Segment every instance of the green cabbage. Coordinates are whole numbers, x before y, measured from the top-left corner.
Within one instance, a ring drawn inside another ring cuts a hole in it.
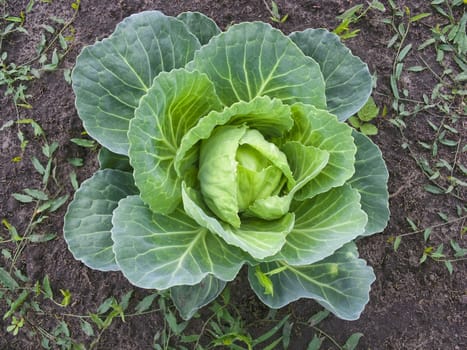
[[[234,279],[243,265],[249,265],[249,281],[254,292],[269,307],[278,308],[302,297],[314,299],[342,319],[357,319],[367,302],[374,273],[358,255],[354,239],[383,231],[389,218],[387,184],[388,174],[380,151],[373,142],[343,122],[362,107],[371,93],[371,78],[366,65],[343,45],[336,36],[322,29],[310,29],[287,36],[267,24],[259,22],[235,24],[223,33],[212,20],[199,13],[183,13],[175,19],[154,10],[133,15],[121,22],[110,37],[83,49],[77,60],[72,77],[78,113],[88,134],[103,145],[99,157],[102,168],[80,186],[65,215],[64,236],[73,255],[91,268],[105,271],[120,270],[132,284],[143,288],[168,289],[182,316],[189,319],[199,308],[216,298],[228,282]]]

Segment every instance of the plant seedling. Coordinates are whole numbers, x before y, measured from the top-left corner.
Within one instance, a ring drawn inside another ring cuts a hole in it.
[[[274,22],[279,23],[284,23],[288,18],[288,14],[281,16],[277,3],[275,1],[271,0],[271,6],[269,6],[266,0],[263,0],[264,3],[267,9],[270,13],[271,15],[270,19]]]
[[[359,110],[357,114],[349,118],[349,123],[355,128],[361,132],[365,135],[377,135],[378,131],[377,127],[369,122],[373,120],[378,116],[379,112],[379,108],[376,104],[371,96],[370,96],[368,100],[363,107]]]

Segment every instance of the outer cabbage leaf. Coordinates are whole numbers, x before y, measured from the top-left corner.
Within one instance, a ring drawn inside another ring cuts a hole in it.
[[[178,15],[176,19],[183,21],[188,28],[198,39],[202,46],[209,42],[210,39],[221,32],[216,23],[210,18],[201,13],[197,12],[185,12]]]
[[[312,146],[329,153],[329,159],[323,170],[303,187],[295,196],[295,199],[302,200],[306,198],[310,198],[320,193],[326,192],[332,188],[342,186],[347,180],[351,178],[355,171],[354,167],[356,148],[352,135],[352,128],[346,124],[338,121],[336,117],[326,111],[317,109],[312,106],[300,104],[296,104],[292,106],[292,115],[295,122],[294,126],[290,132],[284,136],[283,140],[296,141],[306,146]],[[306,161],[306,158],[302,159],[294,159],[294,162]]]
[[[190,68],[206,73],[214,84],[218,95],[222,102],[227,106],[239,101],[249,101],[256,97],[265,95],[277,98],[288,104],[301,102],[325,109],[326,103],[324,81],[318,64],[312,59],[304,55],[290,39],[269,25],[261,22],[243,23],[231,26],[227,31],[215,37],[206,45],[196,52],[194,59],[190,64]]]
[[[129,162],[129,158],[124,155],[114,153],[104,147],[99,150],[98,157],[99,165],[100,169],[115,169],[124,171],[129,172],[134,172]]]
[[[212,84],[205,75],[195,71],[189,72],[183,69],[162,73],[157,77],[149,91],[142,99],[138,108],[135,112],[135,118],[131,121],[128,136],[130,144],[130,162],[134,169],[134,176],[136,184],[140,190],[142,199],[154,211],[160,213],[170,213],[181,203],[181,179],[177,174],[174,168],[174,159],[182,138],[198,121],[201,117],[213,110],[221,109],[221,103],[217,98]]]
[[[126,155],[128,148],[127,132],[129,122],[133,117],[140,99],[148,90],[154,78],[161,72],[185,66],[193,57],[194,53],[200,46],[198,39],[190,32],[184,23],[172,17],[166,16],[157,11],[147,11],[131,16],[122,21],[110,37],[85,48],[78,57],[72,76],[73,87],[76,97],[76,108],[87,132],[101,144],[113,152]]]
[[[352,134],[354,138],[357,149],[355,168],[355,174],[347,183],[357,190],[358,190],[361,196],[361,201],[362,209],[368,214],[368,222],[362,235],[367,236],[382,231],[386,226],[390,216],[389,207],[389,195],[387,185],[389,175],[380,150],[368,137],[354,130]]]
[[[339,120],[344,121],[359,110],[366,102],[371,93],[372,87],[372,80],[367,65],[351,53],[349,49],[341,43],[338,36],[323,29],[307,29],[306,31],[290,33],[290,37],[306,55],[312,58],[319,64],[325,80],[326,89],[327,109],[329,112],[338,116]]]
[[[106,271],[113,270],[119,270],[112,248],[113,242],[111,238],[112,218],[113,211],[117,206],[119,200],[128,196],[138,193],[131,174],[120,170],[107,169],[97,171],[92,177],[81,184],[80,189],[76,192],[73,200],[70,204],[64,219],[64,237],[70,250],[76,259],[82,261],[88,266],[94,269]]]
[[[345,320],[354,320],[358,319],[369,299],[370,284],[376,279],[372,269],[366,265],[365,259],[358,259],[357,246],[353,243],[349,243],[331,256],[314,264],[302,266],[291,266],[279,261],[259,264],[259,269],[267,276],[268,272],[273,272],[269,277],[272,284],[272,294],[265,294],[264,289],[255,274],[255,267],[249,268],[249,279],[251,286],[262,302],[272,308],[279,308],[301,298],[311,298],[332,312],[338,317]]]
[[[194,285],[199,283],[210,274],[219,279],[226,281],[234,279],[243,264],[249,257],[239,249],[228,245],[219,237],[200,226],[189,217],[180,208],[168,215],[154,214],[141,200],[138,196],[130,196],[120,201],[114,212],[112,233],[113,247],[117,262],[126,278],[133,284],[142,288],[165,289],[180,285]]]
[[[171,298],[183,319],[188,320],[197,312],[197,310],[213,301],[222,291],[226,287],[226,282],[218,279],[210,275],[208,275],[198,284],[191,286],[177,286],[170,289]]]
[[[367,221],[367,216],[360,206],[360,194],[348,184],[344,186],[332,189],[327,192],[295,204],[292,208],[296,218],[294,227],[286,238],[286,243],[280,252],[269,260],[282,260],[291,265],[307,265],[318,261],[329,256],[345,244],[355,239],[364,232]]]

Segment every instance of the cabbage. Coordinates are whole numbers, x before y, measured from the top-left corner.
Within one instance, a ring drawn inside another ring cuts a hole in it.
[[[222,32],[212,20],[200,13],[184,13],[175,18],[153,10],[130,16],[119,24],[112,36],[83,49],[77,60],[72,77],[78,113],[88,134],[102,145],[99,157],[101,168],[77,190],[65,216],[64,237],[73,256],[95,270],[121,271],[134,286],[159,290],[170,289],[172,299],[183,317],[188,319],[200,308],[216,298],[228,282],[233,280],[243,266],[247,264],[249,283],[261,301],[272,308],[279,308],[299,298],[312,298],[339,317],[348,320],[357,319],[368,301],[370,286],[375,278],[373,271],[358,255],[355,239],[382,231],[388,222],[387,170],[378,146],[343,122],[362,107],[371,93],[371,79],[367,66],[344,46],[335,35],[321,29],[310,29],[287,36],[263,22],[239,23]]]

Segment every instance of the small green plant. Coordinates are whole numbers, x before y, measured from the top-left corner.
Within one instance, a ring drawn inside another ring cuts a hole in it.
[[[2,316],[3,320],[10,323],[5,329],[14,336],[23,336],[39,338],[42,349],[61,349],[65,350],[72,349],[76,350],[85,349],[92,350],[97,346],[104,332],[118,319],[124,322],[126,318],[135,317],[145,314],[159,311],[159,309],[150,309],[154,300],[159,294],[152,294],[142,299],[135,307],[133,313],[129,313],[129,303],[134,291],[129,291],[118,300],[113,296],[106,299],[101,303],[95,312],[89,312],[85,316],[68,312],[73,296],[69,289],[60,289],[59,297],[54,294],[50,281],[47,275],[40,281],[32,282],[18,270],[14,270],[13,274],[0,267],[0,299],[5,302],[7,309]],[[78,319],[81,330],[88,340],[86,344],[82,344],[75,341],[69,329],[69,319]],[[47,320],[48,328],[44,328],[39,320]]]
[[[14,315],[12,318],[11,325],[7,327],[7,332],[9,332],[16,336],[18,335],[20,329],[24,326],[24,322],[25,322],[24,318],[17,319]]]
[[[288,13],[283,16],[280,14],[278,6],[276,2],[272,0],[271,1],[271,6],[269,6],[266,0],[263,0],[264,3],[267,9],[271,15],[270,19],[274,22],[279,23],[284,23],[288,18]]]
[[[467,208],[458,206],[457,211],[457,218],[451,219],[444,213],[438,213],[443,222],[439,224],[435,224],[431,226],[420,229],[412,219],[407,218],[407,221],[412,231],[390,238],[390,241],[393,245],[394,251],[397,251],[404,237],[415,235],[423,235],[423,239],[425,246],[422,254],[418,263],[422,264],[429,258],[434,261],[443,263],[451,275],[453,272],[455,263],[462,261],[467,259],[467,249],[460,246],[458,242],[454,239],[449,239],[449,245],[451,248],[451,253],[447,252],[444,243],[439,243],[438,246],[430,244],[430,239],[438,228],[449,226],[454,230],[457,226],[458,233],[457,237],[463,237],[466,231],[465,221],[467,220],[467,215],[465,215]]]
[[[376,104],[371,96],[370,97],[363,107],[357,113],[357,114],[349,118],[349,122],[354,128],[358,130],[365,135],[375,135],[378,133],[378,129],[374,124],[370,123],[373,120],[378,116],[379,112],[379,108]]]
[[[120,318],[122,322],[125,322],[126,312],[128,308],[130,300],[133,294],[133,290],[129,291],[123,295],[119,301],[113,296],[106,299],[98,308],[96,313],[90,313],[89,315],[90,319],[97,328],[98,332],[96,335],[90,323],[83,317],[78,316],[81,320],[81,329],[89,336],[94,336],[94,340],[90,343],[90,349],[94,349],[100,341],[102,335],[108,328],[111,325],[115,318]]]
[[[312,328],[315,332],[312,339],[307,348],[307,350],[320,350],[323,343],[326,340],[335,346],[336,349],[347,350],[352,350],[357,349],[360,340],[363,336],[363,334],[359,332],[351,334],[346,341],[344,345],[340,345],[332,336],[328,334],[318,327],[319,324],[329,316],[329,312],[327,310],[323,310],[318,312],[310,317],[304,324],[305,325]]]
[[[240,316],[240,314],[230,303],[230,293],[228,288],[222,294],[221,303],[215,302],[209,307],[213,314],[211,320],[207,325],[207,332],[212,339],[209,347],[225,346],[232,347],[236,344],[241,344],[241,346],[235,346],[235,348],[246,349],[250,350],[258,348],[265,349],[275,349],[280,343],[285,344],[289,341],[284,335],[288,336],[286,326],[290,315],[288,315],[277,321],[273,322],[273,327],[260,336],[253,338],[246,330],[246,326]],[[282,335],[276,337],[279,333],[282,329]]]
[[[374,0],[370,3],[366,4],[359,4],[352,7],[348,9],[343,13],[337,17],[341,22],[332,32],[339,36],[343,40],[349,39],[357,36],[361,29],[352,29],[351,26],[358,23],[370,10],[377,10],[382,12],[386,11],[384,4],[377,0]]]
[[[454,262],[458,262],[462,260],[466,260],[467,252],[467,248],[461,248],[457,242],[453,240],[449,241],[451,247],[453,251],[453,256],[451,259],[445,252],[444,244],[442,243],[435,247],[431,246],[425,247],[425,248],[419,262],[421,264],[425,262],[428,257],[435,261],[444,263],[450,274],[452,274],[454,269],[453,264]]]

